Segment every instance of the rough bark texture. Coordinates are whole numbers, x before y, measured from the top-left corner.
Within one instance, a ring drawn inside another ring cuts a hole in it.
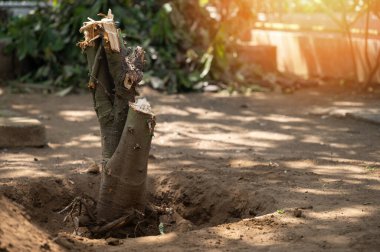
[[[152,134],[152,129],[148,126],[148,121],[154,121],[154,116],[149,113],[144,113],[129,109],[129,103],[134,104],[137,93],[135,87],[141,81],[144,61],[144,51],[139,47],[133,49],[125,47],[119,31],[115,27],[112,14],[110,11],[107,16],[100,21],[93,21],[85,22],[81,30],[85,35],[85,40],[78,44],[84,50],[87,56],[90,76],[89,86],[93,95],[94,106],[100,125],[102,145],[103,166],[97,212],[97,223],[104,223],[117,219],[131,209],[143,209],[145,202],[145,182],[147,171],[147,162]],[[133,128],[130,132],[128,127]]]

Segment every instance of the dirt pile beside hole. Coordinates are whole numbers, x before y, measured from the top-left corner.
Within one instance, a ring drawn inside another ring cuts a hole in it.
[[[41,178],[40,181],[30,181],[18,182],[16,186],[9,184],[3,185],[3,189],[1,190],[5,196],[28,208],[35,208],[39,209],[44,208],[44,209],[53,207],[61,207],[65,202],[69,202],[73,196],[74,188],[67,180],[63,180],[58,178]]]
[[[0,244],[0,251],[38,251],[64,251],[58,245],[54,243],[48,235],[35,226],[29,221],[30,217],[21,209],[23,208],[5,197],[0,195]]]
[[[75,184],[72,184],[71,180],[56,178],[40,178],[37,180],[29,180],[27,179],[19,181],[16,183],[11,182],[2,184],[0,191],[2,194],[11,200],[23,206],[31,218],[33,223],[38,223],[43,229],[47,230],[50,234],[55,235],[60,231],[67,231],[73,228],[71,224],[62,222],[64,216],[57,213],[67,205],[78,194],[78,190]]]
[[[155,205],[161,208],[170,208],[174,211],[172,216],[151,214],[147,213],[145,221],[126,228],[124,236],[119,232],[119,238],[144,236],[149,235],[158,235],[160,231],[160,224],[165,222],[164,232],[186,232],[194,229],[194,225],[201,227],[213,226],[269,213],[276,210],[276,200],[254,184],[240,183],[240,180],[229,180],[224,176],[218,176],[208,173],[197,173],[177,171],[166,175],[155,176],[150,178],[150,201]],[[22,179],[16,182],[12,181],[4,182],[0,190],[8,198],[25,207],[25,211],[29,214],[32,223],[37,224],[40,229],[55,237],[61,232],[69,234],[73,231],[73,225],[70,221],[63,223],[64,214],[57,214],[77,196],[84,194],[96,197],[100,177],[84,174],[78,174],[69,178],[62,179],[55,177],[39,178],[38,180]]]
[[[206,174],[178,171],[153,179],[150,191],[155,200],[173,208],[184,218],[199,226],[211,226],[233,221],[239,219],[252,217],[272,212],[276,210],[276,201],[273,197],[250,186],[245,183],[241,184],[226,180],[219,176],[214,176],[210,174]]]

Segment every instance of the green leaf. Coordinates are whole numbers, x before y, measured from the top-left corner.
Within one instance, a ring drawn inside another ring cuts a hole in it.
[[[282,209],[279,209],[275,211],[279,214],[283,214],[286,212]]]

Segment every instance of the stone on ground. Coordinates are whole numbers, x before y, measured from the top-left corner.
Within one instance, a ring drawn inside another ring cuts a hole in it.
[[[44,125],[36,119],[25,117],[0,117],[0,147],[43,147],[46,143],[46,134]]]

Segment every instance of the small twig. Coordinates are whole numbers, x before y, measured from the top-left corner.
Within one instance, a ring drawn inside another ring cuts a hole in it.
[[[61,214],[67,211],[74,203],[74,201],[73,201],[63,209],[62,210],[57,213],[60,214]]]
[[[75,201],[68,215],[69,216],[70,216],[73,223],[74,223],[74,220],[73,213],[75,209],[78,205],[78,201]],[[80,213],[79,214],[80,216]]]
[[[76,210],[78,210],[78,215],[79,217],[82,213],[82,206],[84,206],[86,213],[93,222],[95,219],[95,217],[87,203],[86,200],[90,200],[96,206],[96,202],[92,197],[86,195],[80,196],[74,198],[74,200],[63,209],[57,213],[61,214],[68,211],[70,212],[64,217],[63,222],[66,222],[69,217],[70,217],[72,222],[75,224],[75,220],[73,215]],[[75,231],[76,233],[78,228],[77,226],[79,225],[74,225],[75,227]]]

